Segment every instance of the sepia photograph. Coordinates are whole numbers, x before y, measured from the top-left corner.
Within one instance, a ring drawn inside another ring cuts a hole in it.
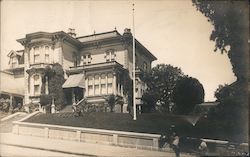
[[[94,0],[1,0],[0,5],[0,116],[0,156],[5,157],[185,157],[216,156],[249,156],[249,102],[250,84],[249,47],[250,43],[249,22],[249,2],[245,0]]]

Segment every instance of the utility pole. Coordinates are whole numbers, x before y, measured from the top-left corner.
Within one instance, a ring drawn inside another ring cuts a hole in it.
[[[134,7],[134,3],[133,5],[132,13],[133,19],[133,27],[132,25],[133,29],[133,120],[136,120],[137,118],[136,113],[137,115],[136,110],[136,103],[135,99],[136,101],[135,94],[135,88],[136,84],[135,79],[135,60],[136,62],[135,56],[136,58],[135,53],[135,29],[134,14],[134,9],[135,11]]]

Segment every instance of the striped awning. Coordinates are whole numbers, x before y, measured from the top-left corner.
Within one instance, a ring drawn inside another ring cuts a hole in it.
[[[76,87],[85,88],[85,81],[84,74],[73,74],[75,75],[70,75],[68,78],[62,86],[64,88],[71,88]]]

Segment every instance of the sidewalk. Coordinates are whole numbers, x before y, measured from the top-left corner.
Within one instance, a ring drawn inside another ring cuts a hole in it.
[[[84,156],[91,156],[112,157],[116,156],[123,157],[175,157],[175,154],[172,152],[165,152],[157,151],[145,150],[133,148],[127,148],[115,146],[105,145],[99,144],[87,143],[68,141],[63,140],[49,139],[37,137],[18,135],[17,135],[10,133],[1,133],[0,140],[1,138],[1,145],[8,145],[21,147],[28,148],[44,150],[55,152],[58,152],[68,154]],[[192,155],[186,154],[181,154],[181,157],[192,157]]]

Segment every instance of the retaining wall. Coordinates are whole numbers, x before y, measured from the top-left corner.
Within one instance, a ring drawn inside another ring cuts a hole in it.
[[[113,145],[128,147],[132,147],[144,149],[159,150],[159,142],[160,135],[129,132],[128,132],[99,129],[81,128],[77,127],[73,127],[54,125],[31,123],[17,121],[12,123],[14,124],[13,128],[13,133],[16,134],[34,136],[55,139],[60,139],[65,140],[82,142],[97,143]]]

